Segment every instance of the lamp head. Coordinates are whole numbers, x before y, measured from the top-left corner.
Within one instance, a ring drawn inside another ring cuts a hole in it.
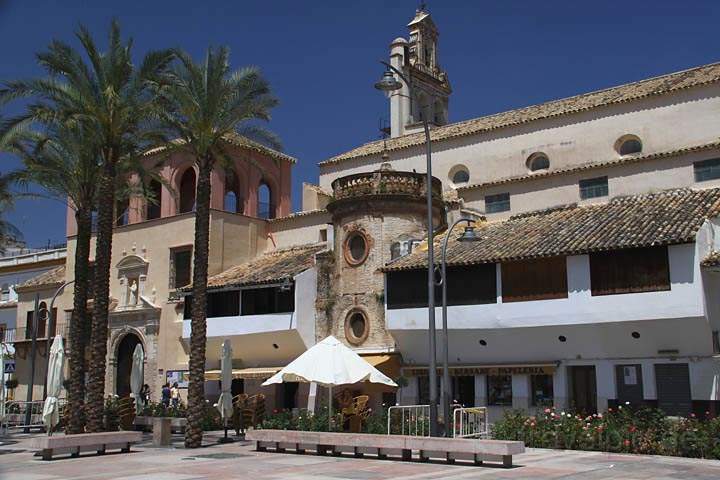
[[[388,94],[394,91],[396,91],[402,88],[402,83],[398,81],[395,77],[394,73],[388,68],[384,73],[380,81],[374,84],[375,88]]]
[[[467,220],[467,224],[464,229],[463,233],[461,235],[457,240],[461,242],[476,242],[481,240],[476,231],[475,232],[474,220]]]

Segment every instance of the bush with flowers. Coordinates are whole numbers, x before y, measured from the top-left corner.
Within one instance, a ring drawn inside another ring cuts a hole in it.
[[[683,456],[688,457],[720,459],[720,418],[712,418],[708,415],[702,420],[693,415],[687,418],[676,418],[666,417],[661,410],[650,408],[633,408],[628,404],[609,409],[605,414],[582,415],[549,407],[537,415],[529,415],[525,412],[515,410],[507,411],[502,419],[492,426],[492,437],[498,439],[523,441],[529,447],[588,450],[629,453]]]
[[[323,406],[314,414],[304,410],[294,413],[289,410],[273,410],[271,414],[266,416],[260,428],[269,429],[310,431],[318,431],[322,432],[335,431],[342,431],[343,415],[334,410],[332,427],[329,424],[329,414],[327,406]],[[384,408],[381,412],[375,413],[371,411],[369,416],[362,423],[362,427],[363,433],[376,433],[383,434],[387,433],[387,414]]]

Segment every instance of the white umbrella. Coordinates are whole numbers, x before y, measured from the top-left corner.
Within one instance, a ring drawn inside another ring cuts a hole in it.
[[[397,387],[396,383],[334,337],[329,336],[309,349],[262,384],[264,386],[286,382],[313,382],[328,387],[330,396],[329,407],[330,418],[332,418],[332,386],[354,384],[360,382],[380,383],[390,386]]]
[[[48,435],[51,435],[53,427],[59,422],[59,414],[58,399],[62,386],[63,381],[64,353],[63,341],[61,335],[56,335],[53,341],[49,356],[47,382],[47,396],[45,400],[43,411],[43,421],[47,427]]]
[[[232,379],[232,358],[233,354],[231,345],[229,340],[227,338],[223,344],[221,352],[221,393],[217,403],[217,408],[221,414],[221,418],[225,421],[233,415],[232,395],[231,391]]]
[[[144,351],[142,345],[138,343],[135,348],[133,353],[130,380],[130,386],[132,394],[135,400],[136,413],[140,414],[144,405],[144,399],[141,394],[144,378]]]

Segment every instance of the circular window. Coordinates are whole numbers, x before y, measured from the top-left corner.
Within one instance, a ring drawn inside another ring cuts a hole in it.
[[[367,237],[361,231],[355,231],[348,234],[348,235],[345,241],[344,254],[346,260],[348,264],[355,266],[362,264],[366,259],[369,253]]]
[[[462,165],[456,165],[450,170],[449,175],[449,180],[455,185],[462,185],[468,183],[470,179],[469,172],[466,166]]]
[[[636,136],[632,135],[625,135],[619,139],[616,143],[616,149],[618,153],[622,156],[634,154],[642,152],[642,143],[640,139]]]
[[[345,324],[345,334],[347,339],[351,344],[358,345],[363,343],[367,339],[369,332],[368,322],[364,312],[357,310],[352,310],[347,316]]]
[[[550,165],[549,159],[546,154],[539,152],[531,155],[526,162],[528,169],[532,172],[538,171],[545,170],[549,169]]]

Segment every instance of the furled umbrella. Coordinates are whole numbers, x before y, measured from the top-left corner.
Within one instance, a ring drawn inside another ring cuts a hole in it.
[[[2,426],[5,415],[5,398],[6,394],[5,383],[5,375],[4,371],[5,367],[5,345],[0,341],[0,424]]]
[[[144,407],[145,401],[141,393],[144,380],[144,362],[145,358],[143,346],[138,343],[135,348],[133,353],[130,380],[130,384],[131,392],[135,400],[136,414],[140,414]]]
[[[43,414],[43,421],[47,428],[48,436],[50,436],[54,427],[58,424],[60,415],[58,401],[63,382],[63,372],[65,356],[62,335],[56,335],[53,341],[50,351],[48,364],[47,387],[47,396],[44,403]]]
[[[228,418],[231,418],[233,414],[233,409],[231,388],[232,382],[232,362],[233,352],[230,342],[227,338],[223,343],[221,353],[221,393],[217,403],[217,407],[222,418],[225,431],[225,436],[221,440],[223,443],[232,441],[227,435],[227,426]]]
[[[264,386],[286,382],[302,382],[309,383],[313,382],[329,388],[329,415],[332,420],[332,390],[333,386],[353,384],[360,382],[377,383],[397,387],[395,382],[374,367],[356,353],[334,337],[329,336],[309,349],[262,384]]]

